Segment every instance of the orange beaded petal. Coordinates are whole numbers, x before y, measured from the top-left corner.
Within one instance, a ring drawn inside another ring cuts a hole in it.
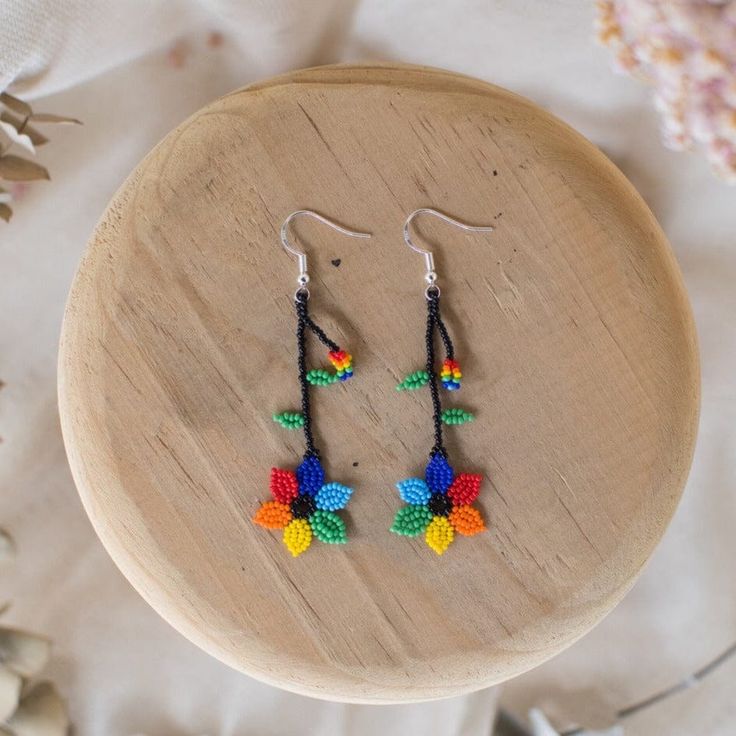
[[[287,504],[298,495],[298,481],[296,475],[293,471],[274,468],[271,469],[270,489],[273,497],[276,501]]]
[[[482,475],[474,474],[462,473],[457,475],[447,492],[452,501],[455,506],[462,506],[472,503],[478,496],[482,479]]]
[[[270,501],[262,504],[258,510],[254,518],[254,522],[267,529],[281,529],[286,527],[292,519],[292,515],[288,505],[275,501]]]
[[[467,536],[472,536],[485,530],[486,526],[478,510],[468,505],[462,505],[454,508],[449,517],[450,523],[458,533]]]

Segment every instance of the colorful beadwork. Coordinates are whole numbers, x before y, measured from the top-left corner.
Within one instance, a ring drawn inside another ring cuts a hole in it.
[[[439,332],[446,354],[439,376],[444,387],[449,390],[459,390],[462,376],[459,364],[454,358],[453,344],[439,311],[439,289],[428,288],[426,293],[428,309],[426,337],[426,370],[412,372],[397,387],[397,391],[410,390],[429,385],[433,410],[434,442],[423,478],[409,478],[398,482],[396,486],[405,505],[396,514],[391,531],[399,535],[414,537],[424,533],[426,544],[439,555],[445,552],[457,535],[471,536],[487,529],[478,510],[471,506],[479,494],[482,475],[460,473],[456,475],[447,458],[447,451],[443,443],[443,425],[459,425],[474,420],[473,414],[465,409],[453,407],[442,410],[435,367],[435,334]]]
[[[336,374],[331,373],[324,369],[312,369],[306,374],[306,379],[309,384],[317,386],[326,386],[335,383],[339,380]]]
[[[301,429],[304,425],[304,418],[302,414],[297,412],[281,412],[283,413],[273,415],[273,420],[282,426],[287,429]]]
[[[440,373],[440,376],[443,387],[448,390],[458,390],[461,386],[461,382],[462,374],[459,363],[452,359],[448,358],[444,360]]]
[[[431,497],[432,493],[427,484],[424,480],[416,478],[409,478],[396,484],[401,497],[406,503],[416,505],[422,505],[427,503]]]
[[[426,530],[425,539],[427,545],[435,551],[439,555],[443,554],[452,542],[454,538],[454,531],[448,520],[445,516],[434,516]]]
[[[456,506],[449,515],[449,522],[456,531],[465,536],[471,536],[485,530],[485,525],[481,516],[478,510],[470,506]]]
[[[445,493],[449,488],[452,483],[454,476],[453,470],[446,458],[441,453],[436,453],[431,456],[425,471],[425,480],[431,492],[436,492]]]
[[[310,525],[316,537],[324,543],[335,544],[343,544],[347,541],[344,521],[336,514],[332,512],[323,510],[317,510],[310,518]]]
[[[324,471],[320,462],[316,456],[307,456],[297,468],[296,473],[300,493],[312,496],[316,495],[324,483]]]
[[[288,505],[298,494],[298,482],[294,473],[290,471],[273,468],[271,472],[270,485],[270,491],[275,500]]]
[[[325,482],[325,473],[314,440],[310,404],[310,386],[323,386],[352,377],[352,356],[338,347],[310,317],[308,311],[308,291],[300,289],[295,296],[297,319],[298,376],[301,393],[302,412],[284,412],[272,415],[275,422],[288,429],[303,429],[306,449],[303,459],[295,471],[276,468],[271,469],[270,489],[273,500],[264,502],[255,514],[253,521],[266,529],[283,529],[283,542],[293,557],[299,556],[310,547],[314,537],[327,544],[344,544],[347,540],[345,523],[336,512],[346,506],[353,492],[348,486],[334,482]],[[329,350],[328,357],[335,370],[335,374],[323,369],[306,370],[306,330],[311,331]]]
[[[441,417],[442,417],[442,422],[447,425],[458,425],[473,421],[474,415],[469,411],[459,408],[454,407],[443,410]]]
[[[472,536],[487,529],[480,513],[470,505],[478,496],[482,479],[481,475],[462,473],[455,475],[446,458],[440,454],[433,454],[425,470],[425,479],[409,478],[396,484],[401,498],[408,504],[397,511],[391,531],[405,536],[417,536],[425,532],[426,544],[439,555],[443,554],[453,541],[455,533],[465,536]]]
[[[281,529],[287,526],[293,517],[291,512],[290,505],[285,504],[278,501],[270,501],[264,503],[259,509],[254,519],[257,523],[265,528],[272,529]]]
[[[415,390],[427,385],[430,379],[430,374],[425,370],[418,370],[405,377],[396,387],[396,391],[411,390]]]
[[[307,372],[306,377],[307,382],[316,386],[325,386],[330,385],[339,381],[347,381],[353,374],[353,362],[352,355],[343,350],[331,350],[328,354],[328,358],[335,369],[335,374],[323,369],[312,369]]]
[[[482,476],[474,474],[461,473],[455,477],[447,493],[455,506],[461,506],[470,504],[475,501],[479,494]]]
[[[312,538],[312,530],[309,524],[305,519],[297,518],[290,522],[284,530],[283,539],[285,545],[293,556],[296,557],[303,553],[310,546]]]
[[[396,515],[390,531],[405,536],[416,536],[424,532],[434,516],[426,505],[407,505],[399,509]]]
[[[317,509],[328,511],[335,511],[345,507],[352,493],[352,489],[339,483],[331,482],[322,486],[315,496],[315,501]]]
[[[298,467],[296,472],[272,467],[270,489],[275,500],[263,503],[254,516],[254,522],[268,529],[284,529],[283,542],[295,558],[311,546],[313,536],[326,544],[344,544],[347,540],[345,523],[335,512],[346,507],[353,490],[336,482],[324,483],[324,471],[318,458],[309,455]]]
[[[353,375],[352,360],[352,356],[348,353],[342,350],[330,351],[328,354],[328,358],[336,370],[336,373],[338,380],[343,381],[347,380]]]

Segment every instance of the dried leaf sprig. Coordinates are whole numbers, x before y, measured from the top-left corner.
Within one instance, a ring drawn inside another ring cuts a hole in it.
[[[37,148],[47,143],[48,139],[30,124],[82,124],[79,120],[69,117],[45,113],[36,113],[29,104],[3,91],[0,95],[0,130],[4,135],[5,141],[0,143],[0,181],[16,182],[20,181],[49,180],[50,176],[46,168],[29,159],[9,152],[12,146],[18,146],[34,156]],[[0,184],[0,218],[8,222],[12,216],[13,211],[10,205],[12,194]]]
[[[5,736],[68,736],[70,726],[66,704],[54,685],[47,681],[32,683],[46,665],[50,656],[51,644],[46,637],[0,625],[0,735]],[[7,532],[0,530],[0,565],[12,564],[15,556],[15,544]]]

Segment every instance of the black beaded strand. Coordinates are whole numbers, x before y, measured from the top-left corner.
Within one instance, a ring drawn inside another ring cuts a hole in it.
[[[301,394],[301,405],[303,420],[303,430],[306,447],[305,457],[319,457],[319,451],[315,448],[311,425],[311,412],[309,386],[307,379],[305,330],[310,320],[308,314],[308,296],[306,292],[299,290],[295,296],[295,304],[297,315],[297,344],[298,356],[297,360],[298,368],[298,377]]]
[[[429,376],[429,384],[433,407],[434,445],[429,456],[440,455],[446,458],[447,452],[443,442],[442,409],[436,375],[434,336],[435,328],[439,331],[446,353],[446,358],[454,359],[454,348],[448,332],[441,318],[439,307],[439,290],[430,286],[427,292],[427,301],[428,313],[425,337],[426,341],[426,353],[427,357],[426,370]]]
[[[445,357],[450,360],[454,360],[454,347],[446,327],[441,317],[439,309],[439,294],[436,295],[437,306],[435,320],[440,333],[445,350]]]
[[[304,421],[303,426],[306,448],[305,457],[314,457],[319,458],[320,454],[314,443],[314,439],[312,431],[312,424],[310,394],[310,385],[307,379],[306,328],[309,328],[319,341],[332,351],[336,352],[340,350],[339,346],[327,336],[325,332],[311,319],[308,313],[308,293],[301,289],[295,294],[295,305],[298,319],[297,324],[298,376],[301,394],[301,402],[302,414]]]
[[[323,330],[306,314],[306,324],[320,341],[323,344],[332,351],[337,352],[340,350],[339,346],[327,336]]]

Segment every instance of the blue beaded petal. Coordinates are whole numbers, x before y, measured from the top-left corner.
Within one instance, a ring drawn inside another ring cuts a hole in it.
[[[431,496],[431,492],[424,480],[417,478],[408,478],[397,483],[396,486],[399,491],[401,497],[406,503],[416,505],[425,505],[429,500]]]
[[[313,456],[307,456],[296,469],[299,491],[299,495],[306,495],[315,496],[323,485],[325,478],[324,470],[319,460]]]
[[[425,475],[427,485],[432,492],[446,493],[453,481],[454,477],[454,471],[445,458],[439,454],[435,454],[431,458],[426,468]]]
[[[336,482],[331,482],[322,486],[316,495],[315,501],[317,509],[328,511],[334,511],[345,508],[353,492],[351,488]]]

